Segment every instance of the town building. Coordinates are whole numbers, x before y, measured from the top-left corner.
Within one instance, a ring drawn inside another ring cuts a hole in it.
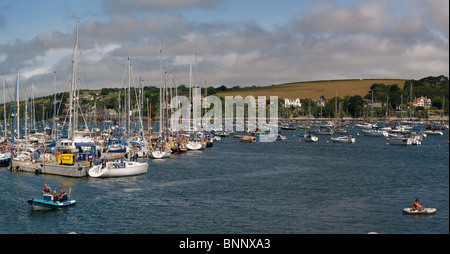
[[[284,107],[288,107],[292,106],[297,107],[301,107],[301,103],[299,98],[289,99],[290,98],[285,98],[285,100]]]
[[[430,108],[432,104],[430,99],[425,96],[426,97],[422,96],[420,97],[415,99],[412,103],[413,106],[416,107],[424,107],[426,109]]]

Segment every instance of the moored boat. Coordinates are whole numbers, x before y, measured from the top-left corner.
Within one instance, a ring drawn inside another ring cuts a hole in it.
[[[135,162],[119,160],[114,161],[108,162],[97,165],[89,169],[88,173],[90,177],[114,177],[131,176],[143,174],[147,173],[148,167],[148,162]]]
[[[438,130],[425,130],[424,133],[428,135],[443,135],[443,132]]]
[[[343,135],[336,137],[332,137],[331,139],[333,143],[355,143],[355,141],[356,141],[354,137],[351,136],[353,135]]]
[[[9,166],[11,162],[11,158],[12,156],[11,152],[1,152],[0,155],[0,166]]]
[[[154,159],[158,159],[169,158],[171,154],[171,150],[167,149],[166,150],[160,149],[153,151],[150,153],[150,157]]]
[[[304,135],[304,141],[307,142],[317,142],[318,140],[318,136],[317,136],[313,133],[307,133],[305,134]]]
[[[367,129],[363,129],[362,132],[363,132],[365,136],[372,137],[388,137],[388,132],[386,131],[380,130],[380,128],[376,127],[378,128]]]
[[[256,137],[252,136],[244,136],[240,138],[240,141],[243,143],[255,143],[256,141]]]

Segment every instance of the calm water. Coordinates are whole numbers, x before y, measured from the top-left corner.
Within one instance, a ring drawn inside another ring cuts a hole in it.
[[[342,144],[326,143],[329,137],[321,135],[317,143],[299,142],[298,131],[284,131],[288,140],[269,143],[244,144],[231,137],[225,138],[203,151],[192,151],[164,160],[151,160],[148,174],[134,177],[103,179],[85,178],[81,179],[26,173],[9,172],[6,168],[0,168],[0,233],[16,234],[43,233],[65,234],[71,232],[94,234],[138,233],[151,234],[182,233],[227,233],[365,234],[372,231],[383,234],[449,233],[449,148],[447,143],[448,131],[444,131],[444,136],[428,136],[421,146],[413,147],[388,146],[384,138],[357,136],[356,144]],[[30,197],[38,197],[45,182],[53,189],[72,190],[72,197],[77,200],[76,206],[61,210],[38,212],[32,211],[27,201]],[[401,209],[411,206],[415,198],[420,198],[422,206],[438,208],[435,215],[416,216],[404,215]]]

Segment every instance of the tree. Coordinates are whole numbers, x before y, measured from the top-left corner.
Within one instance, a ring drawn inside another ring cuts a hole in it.
[[[435,97],[431,99],[432,107],[438,108],[438,109],[442,108],[442,97],[436,96],[438,97]]]
[[[353,96],[349,99],[348,107],[348,111],[352,117],[360,117],[364,111],[364,107],[366,103],[366,102],[361,96],[357,95]]]

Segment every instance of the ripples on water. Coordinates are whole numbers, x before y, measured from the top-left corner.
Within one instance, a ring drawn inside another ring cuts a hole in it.
[[[449,178],[449,151],[447,141],[448,131],[444,131],[444,136],[429,136],[419,147],[399,147],[386,145],[385,139],[357,136],[356,144],[335,144],[326,142],[327,136],[321,136],[318,143],[306,143],[298,140],[298,131],[285,132],[288,140],[269,143],[244,144],[231,137],[225,138],[203,151],[191,151],[162,161],[151,160],[148,174],[134,177],[99,179],[88,178],[78,179],[55,176],[10,172],[3,168],[0,172],[0,198],[1,221],[0,232],[5,233],[142,233],[148,234],[161,233],[328,233],[334,234],[347,233],[365,234],[369,232],[402,234],[407,233],[449,233]],[[38,196],[45,181],[53,188],[71,190],[77,202],[76,206],[57,211],[33,212],[25,200]],[[415,198],[420,198],[422,205],[438,208],[437,214],[428,216],[411,216],[402,214],[402,208],[411,206]]]

